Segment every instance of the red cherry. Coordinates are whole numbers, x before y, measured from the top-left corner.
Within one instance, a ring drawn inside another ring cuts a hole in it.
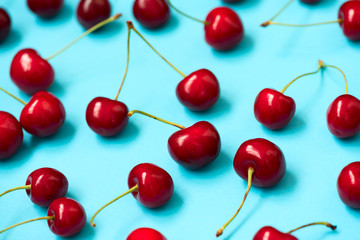
[[[219,134],[214,126],[208,122],[204,121],[200,121],[189,127],[182,130],[178,131],[171,135],[168,141],[168,149],[171,156],[177,163],[187,168],[192,169],[198,169],[203,167],[214,161],[218,156],[220,152],[221,147],[221,143]]]
[[[339,10],[338,14],[338,18],[342,20],[340,23],[340,25],[342,29],[345,36],[349,39],[355,41],[360,40],[360,1],[356,0],[351,0],[344,3],[343,3]]]
[[[231,9],[227,7],[219,7],[214,9],[208,14],[206,18],[205,31],[205,39],[208,44],[217,50],[228,50],[233,48],[241,42],[244,37],[244,29],[240,18],[236,12]]]
[[[102,97],[97,97],[92,100],[89,104],[86,111],[86,120],[90,128],[96,133],[102,136],[113,136],[119,133],[125,128],[128,123],[129,119],[128,115],[128,110],[127,106],[123,103],[118,101]]]
[[[37,136],[42,137],[46,137],[55,134],[65,122],[65,110],[63,105],[60,100],[50,93],[45,91],[40,91],[33,95],[28,103],[23,109],[20,116],[20,122],[24,129],[31,134]]]
[[[360,130],[360,101],[352,95],[346,94],[338,97],[331,103],[327,111],[327,121],[328,127],[331,133],[335,136],[339,138],[345,138],[353,136],[357,134]]]
[[[338,192],[341,199],[346,205],[352,208],[355,208],[360,209],[360,162],[353,162],[345,167],[341,172],[338,178],[337,185]]]
[[[133,9],[133,13],[137,21],[142,25],[148,28],[157,28],[162,26],[166,24],[168,21],[170,17],[170,10],[168,5],[165,0],[135,0],[134,2]]]
[[[125,240],[167,240],[161,233],[154,229],[148,228],[139,228],[135,230],[127,237],[127,239]]]
[[[206,69],[202,69],[194,72],[190,74],[181,81],[178,85],[176,89],[176,94],[180,102],[185,106],[191,110],[196,111],[203,111],[208,109],[216,103],[219,98],[220,94],[220,89],[218,80],[212,72]]]
[[[110,17],[111,11],[111,6],[108,0],[81,0],[78,5],[76,14],[79,22],[85,29],[88,29]]]
[[[33,94],[39,91],[44,90],[48,88],[52,85],[55,76],[54,71],[52,67],[47,60],[43,59],[34,49],[23,49],[18,52],[13,59],[11,64],[10,71],[10,75],[13,82],[24,92],[28,94]]]
[[[11,27],[11,20],[9,15],[4,8],[0,8],[0,42],[4,40],[9,35]]]
[[[22,127],[16,118],[12,115],[6,112],[2,111],[0,111],[0,140],[1,138],[0,145],[0,160],[9,158],[15,154],[21,146],[23,141],[23,132]]]
[[[132,193],[133,197],[142,205],[148,208],[154,208],[162,206],[170,200],[174,192],[174,186],[173,181],[171,177],[166,171],[159,167],[153,164],[147,163],[143,163],[134,167],[130,172],[128,178],[128,182],[129,190],[119,196],[105,205],[96,212],[90,220],[90,224],[94,227],[96,226],[93,221],[100,211],[101,211],[106,207],[117,200],[130,193]]]
[[[58,14],[58,13],[62,8],[64,4],[64,0],[27,0],[27,4],[30,10],[37,15],[44,18],[49,18],[53,17]]]
[[[254,106],[254,113],[257,120],[262,124],[268,128],[273,129],[279,129],[285,127],[290,121],[293,117],[295,113],[296,107],[295,101],[290,97],[286,96],[280,92],[269,88],[265,88],[257,95]]]

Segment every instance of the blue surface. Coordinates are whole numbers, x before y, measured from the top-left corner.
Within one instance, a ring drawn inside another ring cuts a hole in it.
[[[287,172],[281,183],[271,189],[253,188],[242,211],[224,233],[221,239],[251,239],[257,230],[266,225],[271,225],[285,231],[313,221],[328,221],[339,226],[335,233],[323,227],[315,227],[297,232],[295,236],[306,240],[358,239],[360,234],[359,222],[360,212],[346,207],[339,199],[336,188],[337,177],[344,166],[359,159],[360,135],[344,141],[334,138],[327,129],[325,115],[330,102],[345,91],[342,76],[330,68],[323,73],[302,79],[288,89],[287,94],[295,99],[297,106],[296,116],[284,130],[271,131],[261,126],[254,118],[253,102],[258,92],[265,87],[280,89],[296,76],[316,69],[318,58],[342,68],[348,76],[350,94],[360,97],[359,44],[348,41],[337,24],[303,29],[275,27],[260,28],[259,24],[274,14],[286,1],[247,0],[232,6],[242,18],[246,33],[245,39],[235,50],[228,52],[215,52],[204,42],[203,26],[173,12],[169,25],[156,31],[146,30],[134,21],[135,25],[173,64],[186,73],[202,68],[209,68],[219,79],[221,86],[221,99],[211,110],[203,113],[194,113],[184,109],[175,96],[175,88],[181,77],[157,56],[133,33],[131,43],[131,62],[128,76],[119,100],[124,101],[130,109],[140,109],[186,126],[201,120],[208,120],[216,126],[222,138],[222,150],[220,156],[214,163],[199,171],[188,171],[177,165],[167,153],[167,139],[177,129],[138,115],[133,117],[125,130],[116,138],[101,138],[91,131],[85,122],[85,109],[90,100],[98,96],[114,98],[123,74],[126,57],[126,20],[133,19],[130,1],[112,0],[113,12],[122,12],[123,16],[119,21],[84,39],[66,52],[50,61],[56,71],[56,82],[50,90],[63,101],[67,112],[66,123],[58,134],[46,139],[36,139],[26,133],[22,148],[11,160],[0,162],[0,191],[23,184],[31,171],[44,166],[54,167],[66,175],[70,184],[68,196],[75,198],[84,205],[89,218],[100,206],[126,190],[128,173],[135,165],[144,162],[154,163],[169,171],[175,183],[175,195],[167,205],[159,209],[150,210],[140,206],[133,197],[127,196],[102,212],[96,219],[97,228],[93,229],[88,225],[81,233],[69,239],[124,239],[133,229],[144,226],[158,229],[170,240],[197,239],[215,239],[216,230],[233,215],[245,193],[246,183],[236,175],[232,167],[233,156],[242,142],[252,138],[261,137],[271,140],[283,150],[287,163]],[[68,1],[59,16],[52,20],[40,20],[26,8],[25,1],[6,0],[1,3],[10,12],[13,22],[12,34],[0,47],[0,80],[3,87],[27,100],[30,97],[20,92],[11,81],[8,73],[11,60],[17,51],[27,46],[36,49],[46,58],[83,32],[75,17],[76,1]],[[19,191],[0,198],[1,229],[18,222],[45,215],[47,210],[33,205],[23,191]],[[278,20],[294,23],[313,22],[336,19],[338,9],[343,1],[323,0],[321,4],[312,7],[295,2]],[[51,233],[45,222],[36,222],[19,227],[3,234],[0,239],[60,239]],[[175,5],[192,15],[204,18],[211,9],[222,4],[220,0],[174,1]],[[0,108],[19,117],[22,104],[1,93]]]

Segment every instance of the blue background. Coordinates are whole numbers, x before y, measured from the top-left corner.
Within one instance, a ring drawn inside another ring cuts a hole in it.
[[[242,211],[224,233],[221,239],[252,239],[257,230],[266,225],[271,225],[283,231],[314,221],[328,221],[339,226],[335,233],[323,227],[314,227],[294,233],[299,239],[358,239],[360,234],[359,222],[360,212],[346,207],[339,199],[336,188],[337,177],[343,167],[359,158],[360,135],[346,140],[335,139],[328,130],[325,117],[328,105],[339,95],[344,93],[344,83],[341,74],[333,69],[299,80],[287,90],[286,94],[294,98],[297,104],[297,114],[287,127],[279,131],[271,131],[261,126],[255,119],[253,112],[253,102],[259,91],[267,86],[280,90],[291,80],[300,74],[316,70],[318,58],[342,68],[348,77],[350,94],[360,96],[359,43],[351,42],[344,37],[338,24],[303,29],[276,27],[262,28],[258,25],[272,16],[286,1],[247,0],[231,6],[240,15],[245,27],[246,37],[237,48],[229,52],[215,52],[205,43],[203,26],[172,11],[171,21],[163,28],[156,30],[146,30],[134,21],[135,26],[176,66],[186,74],[201,68],[208,68],[217,76],[221,86],[221,98],[211,110],[201,113],[188,112],[176,99],[175,88],[182,77],[167,65],[133,33],[131,41],[131,61],[128,77],[119,99],[127,104],[130,109],[140,109],[186,126],[191,125],[200,120],[207,120],[215,125],[222,137],[222,152],[214,163],[199,171],[189,171],[176,164],[167,153],[167,139],[177,129],[138,115],[134,116],[125,130],[115,138],[102,138],[93,133],[86,124],[85,111],[87,104],[96,96],[114,97],[122,79],[126,57],[126,20],[132,19],[132,1],[111,0],[113,13],[122,12],[123,16],[119,21],[82,40],[66,52],[50,61],[56,72],[56,83],[49,89],[63,101],[67,112],[66,124],[55,136],[44,139],[35,138],[26,133],[21,150],[10,160],[0,162],[0,192],[24,184],[29,173],[38,168],[46,166],[56,168],[66,175],[70,183],[68,196],[76,199],[84,205],[89,218],[102,205],[126,190],[128,173],[136,165],[143,162],[151,162],[167,170],[175,182],[175,194],[168,204],[158,209],[147,209],[138,204],[132,196],[127,196],[102,212],[96,219],[97,229],[92,229],[88,224],[83,231],[70,239],[125,239],[132,230],[144,226],[159,229],[169,240],[198,239],[215,239],[216,230],[233,215],[245,194],[246,182],[237,176],[232,167],[233,156],[242,142],[252,138],[262,137],[271,140],[283,150],[287,163],[287,171],[284,178],[276,187],[269,189],[253,188]],[[10,12],[13,22],[11,35],[0,47],[0,85],[28,101],[30,97],[20,92],[10,80],[9,69],[12,58],[19,49],[33,47],[44,57],[51,55],[83,32],[74,14],[78,1],[67,1],[61,13],[53,20],[41,20],[28,10],[24,1],[4,0],[1,4]],[[18,222],[45,215],[47,210],[33,205],[23,190],[0,198],[0,229]],[[338,9],[343,1],[325,0],[315,6],[307,6],[296,1],[277,20],[294,23],[308,23],[336,19]],[[0,236],[7,239],[59,239],[50,232],[46,222],[35,222],[9,231]],[[225,4],[219,0],[174,1],[174,5],[192,15],[203,19],[212,8]],[[1,93],[0,108],[18,117],[23,105]]]

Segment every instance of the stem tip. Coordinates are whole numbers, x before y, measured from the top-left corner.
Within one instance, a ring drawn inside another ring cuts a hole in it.
[[[123,15],[120,13],[116,13],[118,14],[115,14],[113,18],[115,19],[113,20],[115,20],[121,17]]]
[[[95,223],[91,223],[92,228],[93,227],[96,227],[96,224]]]
[[[332,229],[332,230],[336,230],[337,228],[337,226],[335,225],[333,225],[329,223],[328,222],[327,227],[328,227]]]
[[[127,26],[129,29],[133,29],[134,27],[133,23],[130,21],[125,22],[127,23]]]
[[[217,237],[218,237],[222,235],[223,233],[223,228],[221,228],[217,231],[216,236]]]
[[[270,21],[267,21],[261,24],[262,27],[268,27],[266,26],[270,25]]]
[[[319,66],[323,67],[324,66],[324,62],[322,60],[318,60],[318,62]]]

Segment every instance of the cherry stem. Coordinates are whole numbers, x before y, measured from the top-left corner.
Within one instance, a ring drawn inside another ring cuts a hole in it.
[[[276,22],[270,21],[272,20],[263,23],[263,24],[260,25],[263,27],[265,27],[269,25],[277,25],[281,26],[296,27],[304,27],[315,26],[329,24],[336,23],[340,23],[344,20],[340,19],[336,19],[338,20],[327,21],[318,23],[306,24],[291,24]]]
[[[269,22],[271,22],[281,14],[288,6],[292,4],[295,0],[289,0],[274,16],[269,20],[261,24],[261,26],[265,27],[269,25]]]
[[[247,189],[242,202],[240,206],[236,212],[233,216],[234,217],[231,217],[229,221],[228,221],[217,231],[216,236],[217,237],[218,237],[223,234],[224,229],[231,223],[233,219],[237,216],[245,202],[246,199],[248,195],[252,185],[252,181],[254,172],[255,171],[254,168],[250,167],[248,169],[248,184]]]
[[[27,223],[36,221],[41,220],[54,220],[55,218],[55,216],[45,216],[47,217],[42,217],[33,219],[26,221],[16,224],[4,229],[1,232],[0,230],[0,234],[4,232],[20,225],[26,224]]]
[[[324,225],[332,229],[332,230],[336,230],[337,226],[331,224],[327,222],[317,222],[313,223],[307,224],[292,230],[286,233],[286,234],[290,234],[296,231],[309,226],[318,225]]]
[[[107,24],[116,20],[122,16],[120,15],[122,14],[118,13],[99,23],[90,28],[78,37],[63,48],[54,54],[47,58],[45,59],[48,61],[66,50],[71,46],[77,42],[81,39],[86,36],[103,26]]]
[[[155,116],[139,110],[133,110],[129,112],[128,115],[130,118],[134,113],[138,113],[154,119],[167,124],[177,127],[181,129],[185,129],[185,127],[179,124],[175,123],[159,118]]]
[[[134,26],[132,22],[131,21],[127,21],[127,23],[128,29],[132,29],[135,33],[136,32],[139,37],[158,55],[167,63],[183,77],[185,78],[187,76],[183,73],[172,64],[164,57],[148,42],[140,33]]]
[[[124,196],[135,191],[138,191],[139,188],[138,185],[135,185],[135,186],[131,188],[127,191],[122,194],[106,204],[97,211],[92,217],[90,221],[90,223],[92,227],[96,227],[96,224],[94,222],[95,217],[105,208],[111,204],[118,200]]]
[[[176,11],[177,12],[184,16],[197,22],[199,22],[205,25],[206,25],[210,24],[206,21],[201,20],[191,16],[181,11],[173,5],[170,1],[171,0],[166,0],[166,1],[170,7]]]
[[[26,189],[31,189],[31,185],[26,185],[24,186],[16,187],[8,190],[0,194],[0,198],[1,197],[6,194],[17,190]]]
[[[318,62],[318,67],[316,71],[308,73],[303,74],[297,77],[287,84],[280,92],[283,93],[285,92],[287,88],[291,85],[297,80],[302,77],[318,73],[324,66],[325,68],[324,62],[320,60]]]
[[[0,86],[0,90],[4,92],[12,97],[21,103],[25,105],[27,105],[27,103],[14,95],[7,91],[1,87]]]
[[[336,69],[343,75],[345,83],[345,93],[348,94],[348,88],[347,79],[344,72],[339,68],[335,66],[331,65],[323,65],[323,67],[327,67]]]

